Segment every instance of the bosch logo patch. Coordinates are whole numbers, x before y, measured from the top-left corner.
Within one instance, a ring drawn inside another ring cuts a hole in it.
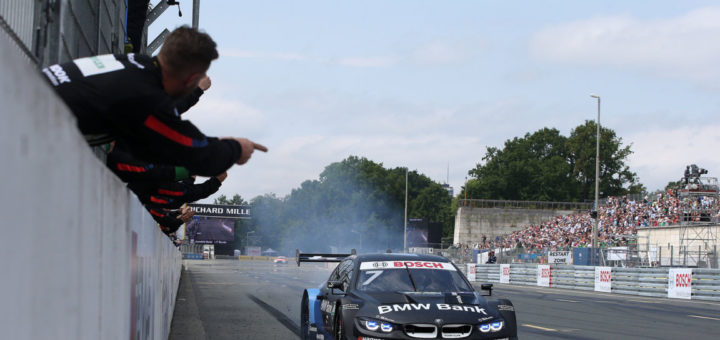
[[[541,277],[544,278],[549,278],[550,276],[550,269],[548,268],[543,268],[541,273]]]
[[[611,282],[611,272],[609,271],[604,270],[600,272],[600,282]]]
[[[401,262],[398,261],[394,262],[394,267],[398,267],[419,268],[440,268],[440,269],[444,268],[443,263],[435,262],[419,262],[421,261],[413,262],[408,261],[404,262]]]
[[[511,275],[510,274],[510,268],[508,267],[504,267],[502,268],[503,272],[502,275],[507,276]]]
[[[677,288],[678,287],[690,287],[691,285],[691,274],[676,274],[675,283]]]

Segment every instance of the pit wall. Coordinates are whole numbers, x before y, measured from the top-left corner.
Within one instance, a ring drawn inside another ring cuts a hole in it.
[[[0,36],[0,68],[4,79],[0,84],[0,176],[2,183],[0,194],[0,230],[3,242],[0,248],[0,325],[5,339],[168,339],[181,268],[181,254],[159,229],[137,200],[111,172],[94,156],[77,129],[72,115],[36,70],[6,38]]]
[[[538,224],[556,216],[572,214],[577,211],[566,210],[546,209],[499,208],[487,208],[459,207],[456,215],[454,233],[454,245],[458,243],[471,245],[481,241],[484,234],[488,240],[494,240],[496,236],[503,236],[511,233],[531,224]]]

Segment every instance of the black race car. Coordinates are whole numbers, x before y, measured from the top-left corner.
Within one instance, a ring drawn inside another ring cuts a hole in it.
[[[328,279],[317,288],[306,289],[302,296],[300,339],[344,340],[405,339],[477,339],[518,338],[514,307],[507,299],[488,300],[474,289],[465,277],[452,262],[442,256],[410,254],[305,254],[297,252],[297,263],[306,262],[340,262]],[[483,284],[482,290],[491,296],[492,284]]]

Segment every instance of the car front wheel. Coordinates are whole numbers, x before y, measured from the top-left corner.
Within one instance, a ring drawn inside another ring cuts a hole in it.
[[[310,340],[309,323],[310,325],[309,316],[309,308],[308,299],[306,295],[303,298],[301,305],[300,333],[300,339],[305,340]]]
[[[343,320],[341,309],[342,308],[339,304],[336,309],[337,311],[335,318],[334,333],[335,339],[338,340],[346,340],[345,334],[346,334],[345,330],[345,326]]]

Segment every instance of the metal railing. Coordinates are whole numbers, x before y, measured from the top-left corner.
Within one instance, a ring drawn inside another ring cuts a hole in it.
[[[36,65],[41,66],[68,61],[80,57],[101,54],[122,52],[125,38],[125,21],[126,2],[118,0],[4,0],[0,4],[0,23],[6,36],[13,40],[21,51]]]
[[[611,275],[611,293],[652,297],[668,297],[669,286],[672,282],[669,278],[669,268],[629,268],[611,267],[610,271]],[[555,265],[550,265],[550,288],[592,291],[596,290],[595,266]],[[691,299],[699,300],[720,301],[720,269],[691,268],[692,278],[690,282],[691,294]],[[510,264],[509,284],[516,285],[538,286],[538,265],[532,264]],[[475,281],[482,282],[500,282],[501,274],[501,264],[477,264],[475,268]]]
[[[34,33],[34,26],[36,15],[36,8],[39,2],[34,0],[4,0],[0,2],[0,29],[4,33],[0,33],[12,41],[17,45],[19,50],[23,52],[27,58],[37,65],[38,62],[36,57],[32,52]]]
[[[461,199],[458,203],[459,207],[482,208],[524,209],[557,210],[565,210],[586,211],[592,209],[592,203],[574,202],[559,202],[537,201],[525,201],[503,200],[475,199]]]

